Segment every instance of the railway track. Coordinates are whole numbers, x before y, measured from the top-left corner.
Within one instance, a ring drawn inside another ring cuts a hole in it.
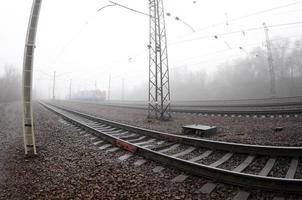
[[[198,114],[233,115],[284,115],[296,115],[302,113],[302,97],[297,97],[295,98],[282,98],[269,100],[265,99],[238,101],[233,100],[225,101],[216,101],[212,102],[204,101],[191,101],[175,102],[171,102],[171,112],[179,113]],[[95,103],[100,105],[107,106],[124,108],[133,109],[139,109],[146,110],[149,108],[145,102],[128,102],[116,101],[114,102],[101,102]],[[79,101],[82,103],[93,103],[95,102],[87,102]]]
[[[266,146],[240,144],[236,143],[221,142],[174,135],[127,125],[99,118],[53,105],[49,105],[42,103],[43,106],[59,115],[66,120],[75,125],[91,133],[101,139],[100,143],[104,144],[99,148],[104,149],[114,146],[111,150],[113,151],[119,148],[125,149],[131,153],[140,155],[146,159],[141,161],[142,164],[147,160],[151,160],[182,170],[186,173],[209,178],[213,180],[217,181],[250,188],[258,188],[264,190],[293,193],[302,193],[302,166],[301,162],[302,156],[302,148],[298,147],[288,147]]]

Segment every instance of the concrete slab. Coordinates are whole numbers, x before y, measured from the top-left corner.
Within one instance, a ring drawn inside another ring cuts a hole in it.
[[[133,154],[132,153],[128,153],[118,158],[120,161],[124,161],[130,158],[130,156],[131,158]]]
[[[104,133],[112,135],[118,135],[122,133],[121,131],[123,130],[113,130],[115,131],[110,131],[106,132],[108,131],[103,131]]]
[[[233,153],[230,152],[224,155],[224,156],[217,161],[209,165],[212,167],[217,167],[225,162],[232,157]]]
[[[145,136],[141,136],[141,137],[129,140],[127,140],[127,141],[132,143],[143,140],[147,137]]]
[[[111,146],[111,144],[106,144],[101,146],[98,148],[101,150],[103,150]]]
[[[286,175],[286,178],[292,178],[290,179],[294,178],[298,165],[298,158],[293,158],[291,161],[291,163]]]
[[[155,144],[159,145],[164,144],[166,142],[164,141],[160,141]]]
[[[260,172],[259,175],[262,176],[267,176],[273,167],[275,163],[276,159],[274,158],[270,158],[267,162],[266,164]]]
[[[161,166],[156,166],[158,167],[153,168],[153,170],[151,170],[155,173],[159,173],[162,172],[165,168]]]
[[[274,197],[273,200],[285,200],[285,198],[283,197]]]
[[[177,176],[170,181],[174,182],[181,182],[185,181],[188,177],[187,175],[181,175]]]
[[[136,165],[137,167],[142,165],[146,163],[147,161],[148,160],[141,159],[139,160],[138,160],[135,162],[134,163],[135,167]]]
[[[195,162],[204,158],[210,155],[213,151],[212,150],[208,150],[206,151],[202,154],[198,156],[192,158],[188,161]]]
[[[205,184],[197,191],[197,193],[208,194],[212,193],[213,190],[214,192],[215,187],[216,189],[217,184],[212,182],[209,182]]]
[[[120,137],[121,139],[125,139],[133,137],[134,137],[138,134],[133,133],[128,135],[122,136]]]
[[[251,164],[255,157],[256,156],[250,155],[249,155],[240,165],[236,167],[233,171],[238,172],[242,172],[248,165],[249,167],[250,162]]]
[[[187,149],[181,152],[171,155],[169,156],[178,157],[189,154],[190,153],[196,149],[195,147],[188,147]]]
[[[182,132],[185,134],[194,134],[199,135],[212,134],[216,133],[217,129],[215,126],[211,126],[196,124],[192,124],[194,125],[187,125],[182,127]]]
[[[112,148],[111,148],[107,150],[105,151],[107,152],[111,152],[109,153],[114,152],[115,152],[121,149],[118,147],[114,147]]]
[[[93,143],[93,145],[97,145],[105,141],[99,140],[101,141],[97,141]]]
[[[247,200],[250,194],[250,192],[241,190],[234,196],[233,200]]]
[[[175,144],[167,148],[163,149],[157,152],[161,153],[164,153],[175,149],[179,147],[181,145],[179,144]]]
[[[143,145],[152,143],[157,140],[155,139],[151,139],[146,141],[133,143],[136,145]]]

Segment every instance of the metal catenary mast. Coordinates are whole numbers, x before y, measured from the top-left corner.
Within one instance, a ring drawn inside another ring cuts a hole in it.
[[[25,154],[37,154],[36,150],[34,130],[33,131],[34,126],[33,122],[32,105],[32,88],[33,66],[34,54],[36,34],[39,15],[42,0],[34,0],[33,3],[30,16],[29,21],[26,38],[24,54],[23,69],[23,126],[24,144],[25,150]]]
[[[276,97],[276,93],[275,78],[275,74],[273,62],[272,52],[270,38],[269,40],[268,28],[266,24],[267,23],[263,23],[266,39],[267,52],[268,56],[268,61],[270,77],[270,93],[271,97]]]
[[[163,0],[149,0],[149,12],[150,22],[149,26],[150,34],[150,39],[148,47],[149,49],[149,85],[148,108],[148,118],[154,118],[163,120],[167,120],[171,118],[170,107],[170,96],[169,73],[168,61],[167,42],[165,24],[165,15],[164,11]]]
[[[56,71],[54,71],[53,80],[53,95],[52,100],[55,101],[55,89],[56,75]]]

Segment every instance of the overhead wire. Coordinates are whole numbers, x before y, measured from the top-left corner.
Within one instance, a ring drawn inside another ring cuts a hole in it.
[[[295,2],[279,6],[271,8],[258,11],[245,15],[237,17],[232,18],[227,20],[229,22],[237,21],[240,20],[254,16],[269,12],[280,9],[296,5],[301,4],[302,4],[302,1],[298,1],[296,2]],[[198,32],[206,30],[210,28],[211,28],[226,24],[225,23],[225,20],[224,20],[204,27],[199,29],[196,29],[195,32]],[[188,33],[190,34],[186,34],[186,35],[190,35],[193,33]]]
[[[227,18],[227,25],[229,25],[229,22],[240,20],[246,18],[257,15],[261,14],[275,10],[292,6],[302,3],[302,1],[298,1],[298,2],[291,3],[284,5],[279,6],[263,10],[251,13],[243,16],[237,17],[230,19],[228,19],[228,17],[227,13],[225,14]],[[207,36],[196,38],[183,40],[170,43],[168,44],[171,45],[188,42],[197,40],[209,37],[213,37],[216,39],[220,39],[220,37],[224,35],[228,35],[227,33],[219,34],[209,34],[213,36]],[[194,30],[194,33],[197,32],[203,31],[208,33],[210,32],[206,30],[209,28],[212,28],[219,25],[225,24],[225,20],[223,21],[222,21],[200,29]],[[240,27],[241,30],[239,31],[233,32],[236,33],[241,32],[245,37],[246,31],[253,31],[253,29],[249,30],[245,30]],[[230,43],[225,40],[226,39],[222,39],[222,41],[231,51],[232,47],[228,44]],[[254,30],[261,29],[262,29],[262,27],[259,27]],[[231,31],[229,34],[233,34]],[[191,35],[192,33],[188,34],[186,35]],[[240,49],[243,51],[244,51],[244,49]],[[269,26],[272,27],[274,26]]]
[[[274,10],[283,8],[295,5],[302,3],[302,1],[292,3],[281,6],[279,6],[272,8],[256,12],[246,15],[239,17],[228,19],[228,22],[234,21],[246,18],[257,15]],[[88,21],[86,21],[86,22],[77,33],[61,50],[58,56],[56,57],[60,57],[60,56],[67,46],[76,38],[78,34],[80,34],[88,23]],[[187,42],[209,38],[213,37],[213,35],[208,35],[210,36],[205,36],[186,40],[180,41],[170,44],[169,45],[177,44]],[[135,12],[140,12],[140,14],[143,14],[149,16],[149,15],[145,13],[141,13],[141,12],[127,7],[111,1],[109,1],[115,5],[109,5],[105,6],[105,7],[117,5],[123,7],[124,7]],[[302,22],[293,22],[295,23],[280,24],[268,26],[268,27],[272,28],[276,27],[283,26],[298,24],[302,23]],[[242,32],[242,30],[238,31],[226,32],[224,33],[216,34],[216,36],[221,36],[239,33],[240,32]],[[263,27],[257,27],[253,28],[246,29],[243,31],[252,31],[256,30],[263,29]],[[210,26],[207,26],[210,27],[217,26],[225,23],[225,21],[223,21]],[[234,49],[224,40],[223,41],[229,49],[230,50]],[[207,29],[207,27],[200,29],[197,29],[196,32],[201,31]],[[104,7],[100,8],[103,9]]]
[[[234,48],[236,47],[232,47],[232,49],[226,49],[215,51],[209,53],[203,54],[196,56],[192,57],[179,61],[174,61],[177,62],[182,62],[190,60],[201,57],[201,56],[205,56],[206,54],[206,56],[218,54],[226,52],[229,52],[234,50],[238,50],[238,47]],[[242,45],[242,47],[254,46],[258,46],[260,44],[258,41],[257,43],[253,43],[245,45]]]
[[[170,45],[173,45],[182,43],[194,41],[199,40],[210,38],[212,38],[216,36],[222,36],[234,34],[240,33],[243,31],[241,30],[235,30],[237,31],[233,31],[221,33],[214,35],[210,35],[199,37],[194,38],[190,39],[182,40],[172,43],[168,44]],[[274,28],[278,27],[289,26],[293,25],[302,24],[302,21],[297,21],[299,22],[292,22],[280,24],[269,25],[266,27],[270,28]],[[245,32],[254,31],[258,30],[263,29],[263,26],[259,27],[248,28],[244,30]]]
[[[261,47],[261,44],[265,41],[260,41],[262,42],[252,43],[248,44],[239,46],[235,48],[234,46],[232,49],[227,49],[211,52],[212,53],[203,54],[185,59],[184,60],[176,61],[175,61],[171,63],[176,63],[180,65],[182,65],[186,64],[192,66],[193,66],[206,62],[215,61],[213,60],[217,61],[217,58],[213,59],[209,59],[203,60],[200,62],[198,60],[197,64],[195,61],[193,64],[191,64],[185,61],[196,59],[194,58],[199,58],[205,55],[213,55],[222,53],[227,52],[229,52],[233,50],[241,50],[240,48],[241,46],[246,55],[251,55],[250,51],[249,53],[245,48],[242,47],[254,47],[252,46],[258,47],[256,46]],[[286,38],[291,38],[302,37],[300,34],[294,34],[296,35],[287,36]],[[275,39],[271,39],[270,41],[272,42],[280,40],[283,40],[284,38],[277,38]],[[287,48],[290,49],[296,49],[294,48]],[[274,45],[274,43],[271,44]],[[176,67],[171,68],[172,69]],[[225,60],[227,60],[226,58]],[[177,66],[176,68],[178,68]]]
[[[73,36],[70,37],[70,41],[69,39],[60,49],[52,62],[49,66],[53,66],[57,63],[59,59],[62,55],[69,45],[71,45],[74,40],[83,32],[84,28],[88,25],[91,20],[96,18],[96,13],[93,15],[92,15],[86,20],[85,21]]]
[[[148,14],[143,12],[136,9],[134,9],[124,5],[111,1],[108,1],[111,3],[117,6],[124,8],[133,12],[135,12],[149,17],[153,17],[152,16]]]

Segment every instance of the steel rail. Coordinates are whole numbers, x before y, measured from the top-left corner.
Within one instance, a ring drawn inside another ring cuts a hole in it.
[[[302,179],[295,179],[279,178],[263,176],[248,174],[226,170],[208,166],[203,164],[196,163],[166,155],[128,142],[108,134],[102,132],[80,121],[67,116],[67,115],[56,110],[47,105],[42,103],[44,107],[52,111],[66,120],[90,132],[96,136],[113,144],[118,146],[131,152],[142,156],[148,159],[158,162],[162,164],[171,166],[178,169],[183,170],[191,174],[212,179],[223,182],[227,183],[246,187],[250,187],[273,191],[279,191],[295,193],[302,193],[301,186],[302,188]],[[76,113],[70,112],[74,114]]]
[[[193,113],[199,114],[203,113],[204,114],[224,114],[233,115],[231,114],[238,115],[243,115],[241,114],[250,115],[268,115],[287,114],[298,114],[302,113],[302,106],[301,108],[289,109],[269,110],[232,110],[214,109],[211,110],[207,109],[194,109],[196,110],[188,109],[174,109],[172,106],[171,111],[174,112]]]
[[[274,108],[283,107],[302,106],[302,98],[301,101],[289,102],[271,102],[255,103],[251,102],[241,103],[230,103],[222,101],[218,104],[212,103],[214,104],[205,104],[204,102],[194,101],[187,101],[175,102],[171,101],[171,105],[172,103],[174,107],[191,107],[196,108],[194,107],[205,108],[235,108],[269,108],[273,107]],[[138,103],[130,102],[124,102],[120,101],[122,102],[98,102],[97,104],[105,105],[110,106],[124,106],[135,107],[133,108],[139,107],[143,108],[147,107],[147,104],[142,102]],[[93,103],[93,102],[77,100],[74,100],[70,102],[78,102]]]
[[[240,153],[255,154],[259,155],[282,156],[295,156],[297,157],[302,156],[302,147],[277,146],[271,146],[257,145],[237,143],[210,140],[177,135],[173,134],[165,133],[158,131],[143,128],[121,123],[110,120],[105,119],[94,116],[55,105],[51,105],[63,110],[67,111],[86,118],[119,128],[136,133],[160,139],[164,139],[171,142],[178,142],[182,144],[193,146],[219,150],[235,152]]]
[[[170,102],[172,103],[174,107],[190,107],[211,108],[217,108],[224,107],[228,108],[229,107],[240,108],[244,108],[248,107],[253,108],[263,108],[268,107],[268,108],[272,107],[291,106],[301,106],[302,104],[302,102],[277,102],[257,103],[235,103],[233,104],[223,103],[223,101],[219,104],[204,104],[201,102],[195,101],[197,102],[191,101],[184,102],[186,101],[182,102]],[[107,102],[109,103],[100,103],[100,104],[116,106],[129,106],[146,107],[147,105],[148,104],[140,103],[121,103],[123,102],[117,103],[111,103]]]
[[[228,105],[224,106],[220,105],[216,106],[212,105],[208,106],[194,105],[171,105],[171,112],[185,113],[206,114],[213,114],[244,115],[242,114],[249,115],[267,115],[290,114],[298,114],[302,113],[302,102],[300,103],[290,104],[285,107],[279,106],[267,106],[263,105],[259,106],[244,106],[234,105],[236,106]],[[121,108],[147,110],[147,105],[141,104],[120,104],[102,103],[98,103],[82,101],[71,101],[72,102],[76,102],[106,106]]]
[[[276,106],[298,105],[302,105],[302,96],[294,96],[292,97],[279,97],[273,98],[251,99],[242,99],[234,100],[236,99],[222,100],[195,100],[171,101],[172,104],[178,106],[187,106],[187,105],[211,107],[211,106],[218,107],[223,107],[227,106],[236,107],[255,107]],[[147,105],[147,102],[143,101],[121,101],[115,100],[113,101],[107,102],[107,104],[115,104],[134,105]]]

